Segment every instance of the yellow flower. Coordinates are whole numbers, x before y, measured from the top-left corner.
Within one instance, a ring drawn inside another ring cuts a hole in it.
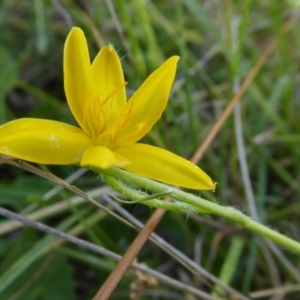
[[[64,123],[50,120],[25,118],[9,122],[0,127],[0,153],[35,163],[65,165],[72,164],[99,169],[106,169],[112,167],[119,167],[138,175],[173,185],[194,189],[213,190],[215,185],[209,176],[194,164],[166,150],[136,142],[149,132],[164,111],[175,75],[177,62],[180,58],[174,55],[149,76],[128,102],[126,101],[125,82],[120,61],[116,52],[112,46],[107,46],[101,49],[91,65],[84,33],[78,28],[73,28],[67,38],[64,51],[64,83],[67,99],[70,109],[81,128]]]

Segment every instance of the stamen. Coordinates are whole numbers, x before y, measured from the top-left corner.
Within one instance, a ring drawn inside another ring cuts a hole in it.
[[[142,130],[147,127],[146,123],[146,119],[145,121],[141,122],[134,127],[136,127],[136,131],[135,129],[129,136],[126,137],[130,138],[134,138],[139,135]]]
[[[83,123],[84,125],[91,135],[92,139],[95,137],[96,133],[94,120],[91,117],[90,119],[91,114],[94,118],[97,118],[97,114],[99,114],[97,111],[96,107],[95,102],[96,99],[93,97],[92,93],[88,93],[85,98],[83,110]],[[99,119],[98,117],[97,121]]]
[[[100,106],[100,110],[98,106],[98,105],[95,105],[95,103],[99,103],[100,101],[99,102],[99,97],[97,96],[93,98],[93,104],[94,104],[92,108],[93,108],[93,112],[95,120],[99,120],[100,117],[100,113],[101,105],[99,105]]]
[[[83,115],[83,124],[87,125],[86,124],[87,118],[89,105],[91,100],[91,96],[90,93],[88,93],[85,98],[87,99],[84,100]]]
[[[105,114],[108,113],[103,107],[114,95],[116,93],[122,88],[127,85],[127,82],[124,82],[118,86],[102,101],[96,93],[95,94],[91,93],[87,93],[84,103],[83,112],[83,123],[91,135],[92,139],[96,139],[99,135],[105,124],[103,124],[103,120],[105,120]],[[131,114],[131,110],[127,113]]]
[[[119,124],[119,129],[124,128],[130,118],[131,117],[134,105],[133,101],[132,104],[131,102],[128,108],[128,111],[122,114],[119,115],[126,118],[124,120],[121,124],[120,126]]]
[[[127,84],[127,82],[125,82],[121,84],[112,91],[101,103],[103,105],[116,93],[122,88],[126,86]]]

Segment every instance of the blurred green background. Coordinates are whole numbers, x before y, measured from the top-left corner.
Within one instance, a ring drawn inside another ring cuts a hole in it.
[[[295,239],[300,240],[299,220],[300,196],[300,149],[300,113],[299,64],[300,44],[299,1],[286,0],[258,1],[236,1],[224,0],[208,1],[186,0],[156,1],[131,0],[101,1],[36,0],[32,1],[2,0],[0,12],[0,124],[22,117],[45,118],[76,124],[64,99],[62,62],[64,42],[72,25],[83,29],[88,40],[91,58],[95,56],[101,45],[113,44],[121,58],[129,97],[150,73],[171,55],[181,56],[169,104],[162,118],[143,141],[167,149],[186,158],[191,157],[208,133],[270,41],[275,38],[278,43],[275,52],[263,67],[242,98],[241,104],[227,120],[199,164],[218,184],[216,192],[202,195],[223,205],[232,206],[253,217],[253,208],[263,223]],[[278,246],[272,248],[256,235],[220,218],[179,214],[168,212],[156,231],[167,241],[219,278],[241,292],[256,299],[299,299],[300,260],[297,255]],[[8,220],[1,218],[0,229],[0,299],[91,299],[115,265],[114,261],[70,244],[54,245],[55,238],[28,227],[2,231]],[[124,253],[136,235],[133,230],[83,201],[75,205],[69,198],[75,195],[62,189],[48,196],[53,183],[19,169],[0,164],[0,205],[19,213],[46,210],[46,215],[38,220],[63,231],[78,229],[76,235],[120,254]],[[156,246],[149,242],[137,258],[152,268],[210,293],[214,290],[213,286],[200,281]],[[74,174],[79,176],[72,183],[87,193],[93,191],[95,199],[100,199],[102,180],[93,172],[81,173],[77,166],[39,166],[65,179]],[[194,299],[160,284],[139,299]],[[127,274],[111,299],[129,299],[131,283],[135,281],[135,275]],[[125,204],[124,208],[145,223],[152,211],[149,207]],[[292,18],[297,19],[291,30],[287,33],[282,30],[283,22]],[[296,291],[281,295],[273,288],[292,285]],[[49,209],[67,200],[65,208],[58,207],[55,213]],[[258,291],[270,289],[268,296],[259,296]],[[215,297],[231,297],[215,290]],[[241,173],[241,164],[246,167]]]

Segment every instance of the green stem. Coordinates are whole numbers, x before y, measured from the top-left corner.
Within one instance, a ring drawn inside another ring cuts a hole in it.
[[[207,214],[207,211],[183,202],[167,202],[163,200],[156,199],[146,200],[145,197],[146,195],[142,193],[127,187],[113,177],[105,175],[103,175],[103,178],[107,184],[117,191],[125,196],[129,199],[133,200],[132,204],[137,203],[146,205],[151,207],[160,208],[170,211],[177,212],[184,212],[189,213],[193,212],[194,213]]]
[[[300,243],[277,232],[253,220],[239,211],[231,207],[226,207],[209,201],[196,196],[174,188],[170,196],[176,199],[191,205],[207,212],[213,214],[223,217],[236,223],[276,242],[300,254]],[[138,176],[120,169],[111,168],[107,170],[96,170],[99,172],[122,180],[136,185],[156,193],[162,193],[169,189],[168,186],[158,182]],[[161,208],[167,209],[167,206],[162,205]]]

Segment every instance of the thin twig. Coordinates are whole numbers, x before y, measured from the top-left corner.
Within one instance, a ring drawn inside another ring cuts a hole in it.
[[[256,205],[254,194],[251,182],[250,177],[247,161],[242,129],[241,110],[241,103],[237,103],[234,109],[235,130],[236,136],[237,150],[241,173],[244,184],[249,210],[250,215],[252,216],[254,220],[259,221],[259,218]]]
[[[88,3],[87,1],[77,0],[75,2],[82,11],[85,16],[89,26],[90,26],[92,33],[99,48],[101,48],[105,46],[105,43],[91,15],[88,7]]]
[[[193,274],[202,280],[202,282],[204,277],[222,288],[230,294],[235,297],[237,297],[242,300],[249,300],[249,298],[243,295],[236,290],[222,282],[216,277],[177,249],[167,242],[153,231],[149,239],[153,242],[160,248],[172,257]],[[133,224],[139,228],[143,228],[144,224],[137,219],[121,206],[105,194],[102,194],[101,197],[106,202],[117,212]]]
[[[92,204],[97,207],[114,217],[125,224],[126,225],[135,230],[139,231],[139,229],[135,226],[110,210],[106,207],[101,204],[90,197],[78,188],[69,184],[60,178],[56,176],[53,174],[44,172],[37,168],[25,162],[21,161],[15,161],[13,160],[0,155],[0,164],[3,163],[11,165],[25,170],[51,181],[55,183],[76,194]]]
[[[270,289],[266,289],[252,292],[250,293],[251,299],[255,299],[262,298],[270,297],[277,294],[297,292],[300,292],[300,284],[293,285],[291,284],[285,284],[287,285],[278,286]]]
[[[132,56],[128,42],[124,34],[124,32],[121,24],[119,20],[116,12],[114,7],[114,3],[110,0],[106,0],[106,3],[110,13],[113,21],[115,25],[117,32],[126,50],[127,54],[131,61],[133,59]]]
[[[71,16],[61,3],[60,4],[59,0],[51,0],[51,1],[53,5],[58,11],[61,15],[70,29],[71,28],[75,25],[74,24],[72,20]]]
[[[143,227],[143,224],[137,220],[134,222],[128,218],[134,225],[125,221],[124,219],[108,210],[103,206],[87,195],[79,189],[72,186],[52,174],[43,171],[25,162],[18,162],[4,157],[0,155],[0,163],[6,163],[18,167],[54,182],[59,185],[60,185],[76,194],[82,198],[101,208],[105,208],[103,210],[113,216],[117,216],[119,220],[125,223],[125,224],[138,231]],[[196,275],[200,274],[213,282],[221,287],[230,294],[234,295],[240,299],[244,300],[248,300],[248,298],[244,296],[237,291],[225,284],[220,281],[215,277],[207,271],[199,266],[191,260],[187,260],[185,263],[181,263],[186,267],[194,274]],[[182,253],[175,248],[170,245],[169,244],[169,248],[166,244],[164,250],[164,240],[156,234],[152,234],[150,240],[161,246],[161,248],[171,255],[172,251],[174,258],[178,257],[183,262],[185,257]],[[117,204],[113,201],[109,201],[111,206],[115,208]],[[108,201],[109,197],[102,193],[101,197],[107,199]],[[30,216],[35,217],[37,216],[34,213]],[[19,222],[13,225],[16,227]],[[44,215],[42,211],[40,215]],[[14,220],[13,222],[18,222]]]
[[[65,210],[72,206],[80,205],[86,201],[83,197],[76,196],[59,202],[42,208],[31,213],[21,213],[28,218],[34,220],[38,220],[42,219],[61,213]],[[12,220],[0,225],[0,236],[1,236],[17,229],[23,226],[24,224],[15,220]],[[100,193],[104,193],[108,191],[108,188],[104,186],[104,187],[97,188],[88,192],[87,193],[88,197],[93,197],[100,194]]]
[[[195,162],[199,162],[205,152],[211,144],[214,139],[231,113],[236,104],[241,98],[258,73],[265,64],[269,58],[276,48],[278,44],[276,38],[273,38],[257,61],[253,68],[250,71],[248,75],[242,84],[238,91],[231,100],[226,108],[216,122],[205,139],[201,144],[193,156],[192,155],[191,161]],[[282,27],[282,32],[287,32],[291,29],[295,22],[298,16],[295,16],[284,23]]]
[[[115,269],[111,272],[109,276],[104,283],[100,288],[97,293],[92,300],[104,300],[109,298],[116,287],[130,266],[136,258],[138,254],[144,245],[147,241],[149,237],[159,223],[165,212],[165,210],[160,209],[156,209],[141,231],[137,236],[131,245],[127,250],[118,264]]]
[[[231,100],[226,108],[216,122],[212,128],[207,136],[201,144],[193,156],[191,160],[197,162],[200,160],[205,152],[211,144],[214,139],[231,113],[236,104],[241,98],[258,73],[275,49],[277,45],[276,40],[273,40],[268,46],[258,60],[254,66],[251,70],[238,91]]]
[[[38,230],[46,233],[51,234],[76,245],[90,250],[97,253],[111,258],[115,260],[120,260],[121,256],[117,254],[102,247],[98,246],[86,241],[76,237],[57,230],[51,227],[35,221],[28,218],[19,214],[15,213],[4,208],[0,207],[0,215],[9,218],[16,220],[34,228]],[[215,300],[215,298],[206,293],[186,284],[176,280],[144,266],[137,263],[133,263],[132,267],[147,273],[151,275],[161,282],[172,287],[173,288],[191,293],[197,296],[202,297],[202,299]]]

